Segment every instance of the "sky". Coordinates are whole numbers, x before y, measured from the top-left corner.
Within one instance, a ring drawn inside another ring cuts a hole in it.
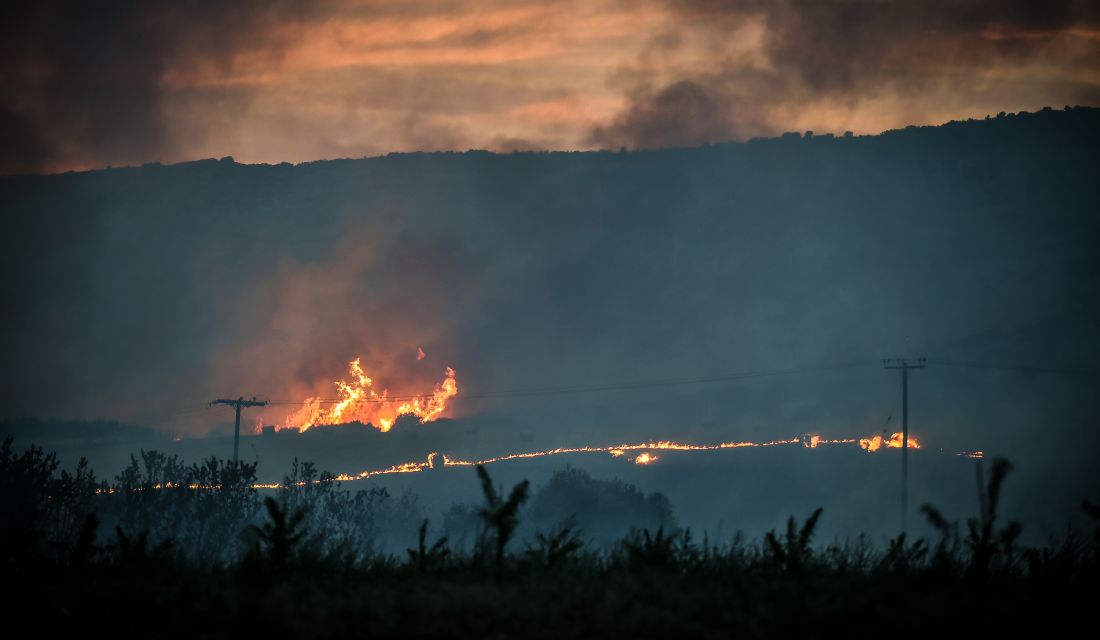
[[[484,0],[479,2],[351,0],[285,1],[150,0],[101,3],[26,0],[3,4],[0,24],[0,174],[54,172],[233,155],[240,163],[277,163],[378,155],[396,151],[645,148],[696,145],[800,131],[874,133],[894,128],[1054,106],[1100,104],[1100,5],[1090,1],[930,0],[920,2],[779,0]]]

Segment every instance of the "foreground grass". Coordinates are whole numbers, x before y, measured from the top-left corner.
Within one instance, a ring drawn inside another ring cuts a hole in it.
[[[1096,567],[1078,565],[1059,575],[994,574],[980,584],[962,567],[923,568],[918,570],[846,569],[822,562],[793,571],[762,560],[756,562],[717,556],[657,567],[635,566],[607,559],[581,558],[557,569],[513,563],[498,580],[493,566],[467,560],[426,573],[409,564],[379,562],[367,567],[346,567],[333,560],[298,560],[276,568],[264,563],[209,570],[170,560],[147,560],[129,567],[110,560],[80,568],[53,566],[15,577],[19,595],[9,602],[19,613],[56,631],[77,631],[88,628],[154,637],[227,637],[267,633],[308,638],[363,636],[401,637],[843,637],[922,636],[961,632],[1009,632],[1042,624],[1051,629],[1092,619],[1096,590]]]
[[[529,491],[525,481],[506,492],[478,469],[486,501],[477,514],[483,524],[473,549],[452,549],[446,538],[433,536],[424,520],[413,547],[401,556],[378,554],[370,544],[384,496],[372,492],[340,493],[329,477],[297,464],[277,496],[260,500],[253,487],[254,467],[212,460],[189,468],[154,453],[144,453],[144,470],[135,463],[111,485],[98,482],[86,467],[58,474],[56,460],[36,448],[16,456],[8,439],[0,449],[0,547],[6,596],[1,601],[9,619],[49,635],[93,633],[129,637],[483,637],[565,638],[620,637],[852,638],[1019,635],[1029,631],[1086,633],[1094,625],[1100,563],[1100,529],[1086,537],[1072,532],[1039,548],[1017,547],[1020,524],[998,522],[997,504],[1010,464],[997,459],[980,483],[981,512],[961,526],[926,504],[923,513],[940,534],[933,540],[895,538],[882,548],[861,538],[848,545],[813,546],[820,510],[755,543],[695,541],[685,530],[640,529],[610,547],[589,547],[568,523],[539,535],[524,549],[512,539]],[[1086,512],[1100,520],[1100,510],[1086,502]]]

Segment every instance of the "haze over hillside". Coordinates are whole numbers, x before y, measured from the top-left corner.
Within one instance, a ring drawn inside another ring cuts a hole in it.
[[[640,152],[411,154],[297,165],[240,165],[228,159],[58,175],[0,178],[0,202],[6,227],[2,247],[4,300],[2,415],[10,418],[112,418],[187,437],[225,431],[229,410],[203,408],[214,397],[258,396],[288,401],[331,392],[353,358],[391,390],[430,388],[448,365],[455,368],[460,389],[447,414],[480,434],[508,433],[533,447],[668,438],[687,441],[768,440],[812,431],[828,437],[868,436],[900,421],[899,378],[876,363],[883,356],[928,357],[930,366],[911,375],[911,426],[931,448],[979,449],[1015,460],[1020,506],[1056,522],[1085,496],[1097,497],[1092,459],[1098,448],[1095,363],[1100,352],[1095,166],[1100,110],[1075,107],[849,138],[802,135],[717,146]],[[475,398],[482,391],[610,386],[790,368],[801,372],[728,381],[584,393]],[[249,421],[279,422],[291,411],[284,406],[252,412]]]

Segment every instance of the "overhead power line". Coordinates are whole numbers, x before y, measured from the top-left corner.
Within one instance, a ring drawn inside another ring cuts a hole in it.
[[[460,393],[451,399],[482,399],[592,393],[723,382],[765,377],[837,370],[865,366],[877,365],[880,361],[862,361],[848,363],[790,368],[747,371],[718,375],[659,379],[633,382],[609,383],[597,385],[582,385],[517,389]],[[431,399],[432,394],[409,395],[366,398],[350,401],[355,404],[366,403],[382,403],[403,400]],[[333,404],[347,401],[339,398],[323,398],[308,401],[273,400],[268,402],[269,405]]]
[[[1019,372],[1023,373],[1064,375],[1089,377],[1094,376],[1100,376],[1100,370],[1079,368],[1057,368],[989,363],[931,359],[926,362],[938,365],[968,368]]]

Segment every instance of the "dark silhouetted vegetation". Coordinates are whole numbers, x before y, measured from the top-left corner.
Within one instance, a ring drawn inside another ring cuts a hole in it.
[[[260,526],[252,525],[248,530],[254,540],[253,555],[277,567],[284,565],[295,557],[298,546],[306,534],[302,526],[307,510],[300,508],[290,513],[287,506],[269,496],[264,498],[264,505],[271,521]]]
[[[443,536],[430,545],[427,544],[429,520],[425,519],[418,530],[418,544],[416,549],[411,548],[407,550],[410,560],[422,573],[440,566],[451,553],[447,545],[447,537]]]
[[[193,466],[146,451],[110,484],[97,481],[85,463],[70,474],[38,447],[17,455],[8,439],[0,450],[0,519],[6,580],[19,589],[5,602],[27,619],[43,621],[53,633],[88,631],[157,637],[269,635],[327,638],[369,635],[415,637],[888,637],[956,633],[998,634],[1043,625],[1078,625],[1091,614],[1100,557],[1100,527],[1086,535],[1071,531],[1035,549],[1019,545],[1017,523],[1000,524],[997,507],[1011,466],[997,458],[988,476],[980,474],[981,508],[961,537],[958,525],[928,504],[923,511],[940,539],[909,541],[903,534],[881,546],[860,537],[852,541],[814,544],[821,508],[754,543],[742,539],[697,542],[690,531],[673,526],[638,527],[612,545],[597,545],[584,538],[574,517],[524,535],[526,481],[505,492],[482,467],[477,472],[485,500],[473,513],[481,522],[479,541],[468,551],[456,550],[422,518],[393,517],[391,497],[378,487],[353,493],[309,463],[296,463],[279,490],[259,490],[250,485],[255,467],[212,460]],[[406,542],[399,552],[388,552],[372,538],[391,526],[400,529],[386,533]],[[1085,511],[1096,520],[1098,508],[1085,501]],[[579,482],[576,472],[567,470],[564,480]]]
[[[497,579],[500,580],[504,564],[505,550],[519,522],[518,515],[519,509],[527,499],[529,486],[529,482],[525,480],[514,486],[507,498],[503,498],[503,492],[494,488],[491,478],[486,470],[481,464],[476,468],[485,499],[485,506],[480,509],[479,514],[485,523],[487,531],[491,537],[490,541],[494,555]]]
[[[593,478],[583,470],[568,466],[553,475],[547,483],[534,493],[528,517],[534,526],[543,530],[549,530],[568,520],[573,522],[573,528],[582,532],[588,541],[601,545],[611,544],[624,536],[623,523],[628,522],[640,528],[675,530],[678,526],[668,499],[660,493],[645,494],[633,486],[619,480],[605,480]]]
[[[789,571],[797,571],[812,559],[812,549],[810,544],[819,519],[823,510],[819,507],[812,514],[799,528],[793,516],[788,519],[786,535],[780,540],[772,530],[765,535],[764,542],[766,556],[773,560],[781,567]]]

